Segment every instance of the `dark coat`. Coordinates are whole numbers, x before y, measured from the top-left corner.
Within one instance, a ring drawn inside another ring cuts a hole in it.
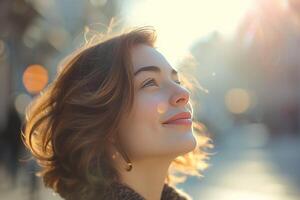
[[[107,200],[147,200],[143,197],[132,188],[127,185],[117,182],[115,182],[111,187],[109,191],[111,192],[107,192],[104,199]],[[192,200],[192,199],[189,195],[184,192],[173,187],[165,183],[164,186],[162,193],[161,200]]]

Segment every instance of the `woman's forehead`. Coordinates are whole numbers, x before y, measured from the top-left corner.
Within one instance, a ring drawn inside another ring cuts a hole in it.
[[[165,58],[159,51],[154,48],[144,44],[140,44],[135,46],[134,46],[131,53],[132,59],[133,67],[135,71],[144,66],[160,66],[158,67],[168,66],[169,64]]]

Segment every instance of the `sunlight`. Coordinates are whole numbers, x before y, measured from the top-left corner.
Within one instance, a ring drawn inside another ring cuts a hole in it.
[[[251,96],[249,92],[244,89],[238,88],[233,88],[228,91],[225,96],[225,104],[229,111],[233,113],[239,114],[240,113],[246,112],[249,108],[251,104]]]
[[[194,42],[211,33],[216,30],[225,37],[229,38],[233,36],[240,21],[247,11],[251,8],[253,1],[249,0],[245,0],[241,1],[237,0],[220,1],[214,0],[200,0],[178,1],[164,0],[166,1],[150,0],[145,0],[141,1],[133,1],[133,3],[127,7],[124,16],[127,23],[132,26],[139,25],[151,25],[155,27],[159,35],[157,42],[157,46],[169,59],[171,63],[176,63],[187,53],[189,48]]]

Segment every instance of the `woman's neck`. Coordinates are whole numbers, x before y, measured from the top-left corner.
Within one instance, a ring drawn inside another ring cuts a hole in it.
[[[132,170],[128,172],[124,170],[121,170],[121,182],[124,183],[133,189],[147,200],[160,200],[165,182],[166,177],[168,173],[168,169],[172,160],[173,159],[164,159],[155,158],[151,159],[145,159],[132,162],[133,166]]]

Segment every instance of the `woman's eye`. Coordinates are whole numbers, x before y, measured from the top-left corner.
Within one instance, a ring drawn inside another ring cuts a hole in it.
[[[150,86],[154,84],[157,85],[156,81],[153,79],[150,80],[143,85],[142,88],[150,85]],[[181,85],[181,82],[179,81],[174,81],[177,83],[180,85]]]
[[[149,85],[153,85],[150,83],[155,83],[157,85],[154,79],[151,79],[151,80],[145,83],[142,87],[142,88]]]

